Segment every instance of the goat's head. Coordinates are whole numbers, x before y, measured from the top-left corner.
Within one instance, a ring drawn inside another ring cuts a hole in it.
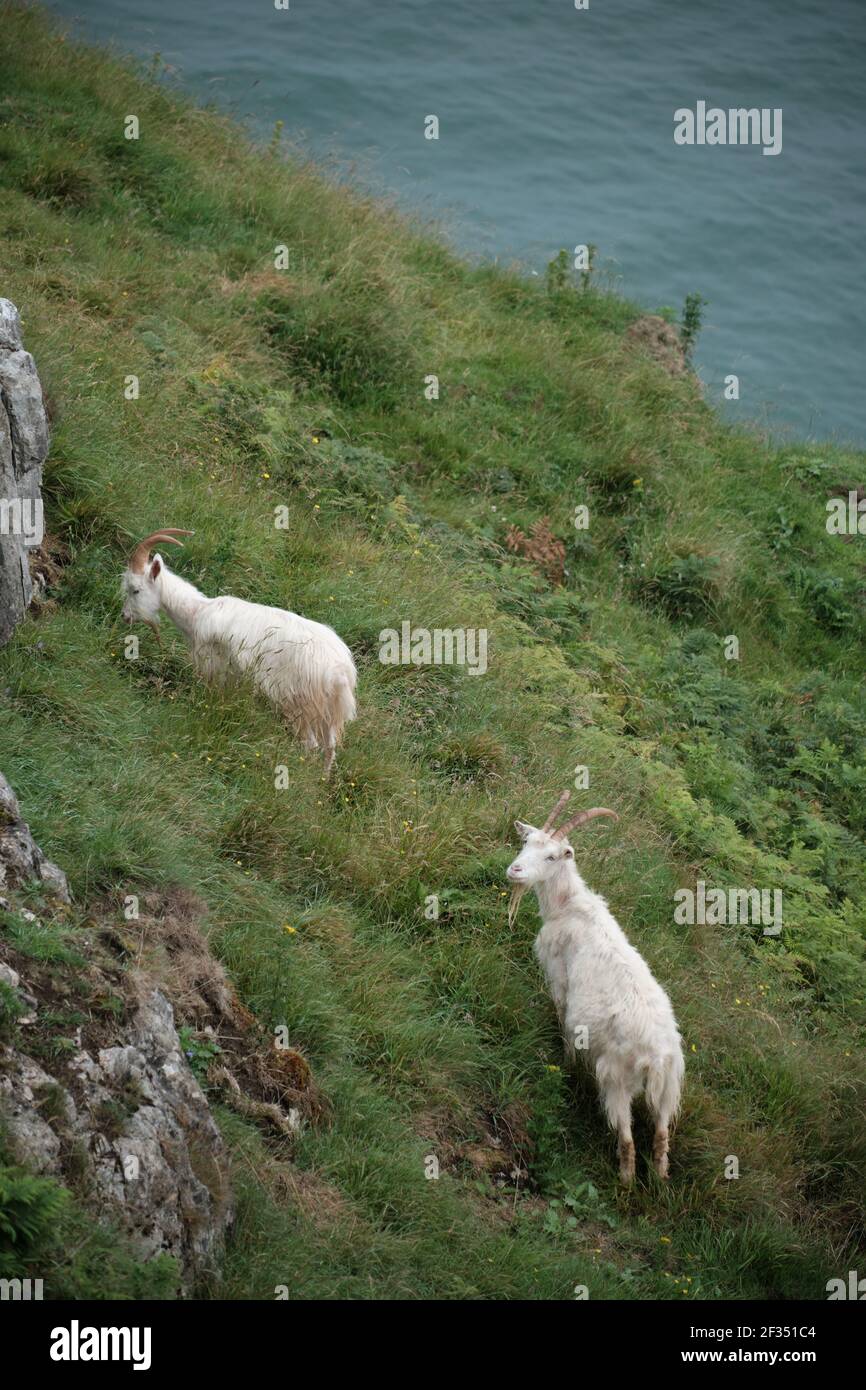
[[[513,886],[509,907],[509,923],[513,923],[522,897],[527,890],[553,878],[574,858],[574,852],[566,836],[571,831],[600,816],[608,816],[618,821],[616,813],[606,808],[598,807],[581,812],[556,829],[554,823],[571,795],[566,789],[562,794],[542,827],[538,828],[519,820],[515,821],[515,828],[524,845],[507,870],[507,877]]]
[[[152,547],[160,541],[180,546],[182,542],[176,538],[181,535],[191,535],[193,532],[175,528],[165,528],[143,539],[133,550],[121,582],[123,601],[123,618],[130,623],[141,620],[157,632],[160,604],[159,590],[157,582],[162,571],[164,562],[159,554],[151,555]]]

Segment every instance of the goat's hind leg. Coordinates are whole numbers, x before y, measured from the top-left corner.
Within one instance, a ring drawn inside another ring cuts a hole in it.
[[[653,1143],[653,1163],[660,1178],[664,1179],[668,1178],[669,1160],[669,1125],[657,1120]]]
[[[661,1179],[667,1179],[669,1171],[669,1155],[670,1125],[673,1118],[673,1111],[669,1105],[662,1105],[654,1113],[655,1129],[653,1143],[653,1161],[655,1169]]]
[[[332,725],[325,729],[322,740],[324,774],[325,778],[329,778],[335,759],[337,747],[340,740],[341,727]]]
[[[654,1121],[653,1161],[656,1172],[661,1179],[668,1179],[670,1127],[676,1112],[679,1100],[679,1079],[673,1059],[666,1059],[651,1070],[646,1091],[647,1104]]]
[[[635,1179],[635,1148],[632,1134],[631,1097],[626,1087],[618,1084],[612,1089],[604,1091],[604,1104],[610,1123],[617,1130],[618,1142],[619,1176],[622,1182],[628,1185]]]
[[[298,720],[296,712],[292,709],[286,708],[283,712],[283,718],[286,725],[299,740],[304,748],[313,754],[322,748],[322,743],[314,728],[303,722]],[[326,749],[324,751],[327,763]]]

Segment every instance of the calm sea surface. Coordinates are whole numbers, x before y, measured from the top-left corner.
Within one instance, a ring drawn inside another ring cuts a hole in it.
[[[295,0],[286,12],[263,0],[52,0],[51,9],[76,23],[77,33],[146,57],[158,51],[192,95],[236,114],[267,136],[277,119],[310,154],[332,160],[349,177],[443,222],[452,241],[468,255],[519,261],[539,272],[559,248],[595,242],[605,274],[621,291],[653,309],[666,304],[679,310],[687,292],[699,291],[709,302],[696,360],[710,399],[781,434],[866,444],[864,411],[866,275],[863,241],[866,194],[866,0],[591,0],[585,12],[568,0]],[[782,108],[782,153],[765,157],[759,147],[676,146],[673,111],[700,101],[718,107]],[[740,376],[740,403],[721,402],[726,374]],[[441,123],[438,142],[423,139],[424,118],[435,113]]]

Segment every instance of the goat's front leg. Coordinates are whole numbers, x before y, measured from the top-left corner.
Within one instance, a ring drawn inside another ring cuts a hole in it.
[[[204,680],[218,687],[223,687],[227,685],[230,671],[230,663],[224,650],[216,643],[204,642],[195,646],[193,655],[195,664],[198,672]]]

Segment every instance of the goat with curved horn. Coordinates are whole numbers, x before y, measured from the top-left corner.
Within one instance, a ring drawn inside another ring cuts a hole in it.
[[[122,581],[124,619],[147,623],[158,637],[160,613],[166,612],[187,640],[198,674],[219,681],[248,674],[257,690],[268,699],[306,748],[322,750],[326,776],[330,771],[346,723],[355,718],[356,669],[350,651],[332,628],[281,608],[270,607],[228,595],[210,598],[167,566],[159,553],[151,553],[160,542],[182,547],[179,537],[193,535],[192,531],[165,526],[135,545]]]
[[[557,829],[553,827],[570,794],[565,791],[541,829],[520,821],[514,822],[524,846],[506,873],[512,888],[508,925],[514,922],[521,898],[531,887],[536,894],[543,923],[533,946],[557,1012],[567,1055],[573,1061],[579,1052],[594,1071],[606,1116],[618,1135],[620,1177],[630,1183],[635,1173],[635,1152],[631,1126],[632,1101],[642,1093],[656,1124],[652,1158],[659,1177],[667,1177],[670,1127],[678,1109],[685,1066],[681,1040],[670,1000],[637,950],[631,945],[603,898],[589,889],[577,869],[567,833],[601,816],[619,820],[615,812],[599,806],[580,812]]]

